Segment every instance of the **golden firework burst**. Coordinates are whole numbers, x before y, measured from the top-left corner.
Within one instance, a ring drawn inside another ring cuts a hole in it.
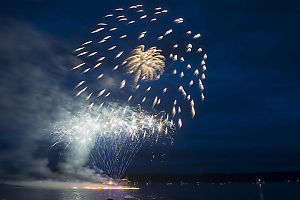
[[[145,46],[143,45],[139,45],[139,46],[135,48],[132,52],[133,55],[129,57],[125,60],[126,62],[125,69],[127,74],[133,74],[134,72],[134,83],[137,84],[137,83],[140,79],[146,81],[150,80],[159,79],[160,75],[164,72],[165,62],[165,57],[159,53],[163,51],[154,47],[152,47],[145,51]]]

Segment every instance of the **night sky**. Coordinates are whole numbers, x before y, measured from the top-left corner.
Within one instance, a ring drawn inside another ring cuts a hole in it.
[[[300,18],[299,4],[289,1],[267,0],[263,1],[249,0],[232,0],[224,1],[202,0],[164,0],[158,1],[147,0],[141,1],[145,6],[155,4],[162,5],[169,10],[171,15],[184,17],[186,24],[194,30],[201,31],[203,44],[209,57],[207,64],[206,99],[197,109],[198,116],[193,120],[185,121],[184,128],[175,133],[175,143],[166,147],[157,145],[147,146],[139,153],[129,169],[129,172],[152,173],[156,172],[163,173],[240,172],[293,171],[300,170],[300,117],[299,40],[300,30],[298,26]],[[61,1],[39,0],[9,1],[3,0],[0,6],[0,94],[0,174],[20,173],[25,174],[32,170],[44,172],[41,166],[55,168],[59,158],[57,149],[51,149],[46,127],[58,118],[53,110],[61,109],[56,106],[66,100],[57,93],[72,93],[73,82],[68,77],[68,69],[76,62],[71,52],[82,42],[101,17],[114,8],[128,6],[128,0],[100,1],[89,1],[69,0]],[[152,151],[157,157],[152,161]]]

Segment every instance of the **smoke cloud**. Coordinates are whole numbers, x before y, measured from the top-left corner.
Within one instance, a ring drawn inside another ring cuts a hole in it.
[[[0,75],[0,91],[1,95],[0,104],[0,109],[2,113],[0,116],[0,174],[3,179],[27,179],[46,178],[58,180],[63,179],[71,179],[98,182],[105,179],[86,166],[89,152],[84,152],[80,151],[74,147],[67,148],[63,154],[60,162],[54,165],[57,169],[55,173],[50,166],[49,152],[53,151],[50,146],[51,146],[50,128],[52,124],[71,115],[74,108],[82,106],[81,101],[75,98],[72,92],[73,83],[70,83],[70,68],[79,62],[69,53],[71,48],[64,39],[56,38],[47,34],[27,22],[6,19],[1,21],[0,41],[3,47],[0,51],[0,59],[2,71]]]

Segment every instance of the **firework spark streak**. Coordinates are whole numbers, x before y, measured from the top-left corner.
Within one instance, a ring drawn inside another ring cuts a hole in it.
[[[192,120],[197,114],[195,109],[198,99],[204,100],[204,83],[206,67],[207,54],[203,53],[203,47],[200,43],[202,38],[201,34],[185,28],[184,19],[170,17],[167,10],[161,7],[156,7],[152,9],[144,9],[142,4],[137,5],[130,5],[126,8],[116,8],[110,13],[104,16],[90,32],[90,38],[82,42],[72,53],[82,62],[71,68],[81,74],[82,78],[74,83],[76,98],[83,96],[88,103],[89,112],[98,112],[96,119],[89,114],[83,121],[79,120],[75,123],[75,126],[65,130],[60,130],[64,134],[58,134],[61,140],[66,141],[68,146],[72,141],[79,141],[83,144],[92,142],[95,147],[91,154],[91,162],[100,170],[104,170],[107,175],[119,177],[124,173],[136,153],[147,140],[152,137],[159,137],[160,133],[167,133],[176,127],[181,128],[184,122],[183,117],[189,112]],[[112,107],[108,105],[112,102],[122,102],[122,106]]]

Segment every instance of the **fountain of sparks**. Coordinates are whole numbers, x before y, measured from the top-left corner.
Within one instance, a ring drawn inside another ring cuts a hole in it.
[[[90,159],[91,163],[98,173],[103,173],[115,179],[120,179],[137,153],[144,143],[153,139],[157,141],[158,138],[166,135],[170,138],[170,133],[174,128],[174,124],[168,120],[168,115],[161,113],[154,115],[149,114],[139,108],[135,108],[127,106],[114,105],[103,107],[97,111],[94,109],[85,113],[81,113],[67,122],[63,122],[64,126],[56,126],[56,130],[55,134],[58,140],[54,145],[60,142],[66,143],[66,147],[70,145],[76,145],[80,148],[85,148],[84,151],[90,151]]]

